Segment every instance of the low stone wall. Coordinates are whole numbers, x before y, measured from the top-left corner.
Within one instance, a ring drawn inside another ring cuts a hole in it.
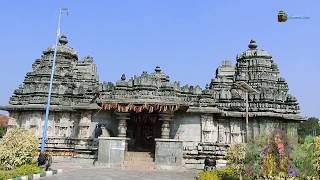
[[[49,138],[46,145],[46,152],[53,156],[53,160],[57,162],[62,161],[90,164],[112,166],[119,166],[123,160],[122,156],[126,149],[127,138],[109,137],[104,137],[99,139],[100,141],[105,143],[105,147],[99,146],[98,139],[81,139],[59,138]],[[156,139],[155,165],[157,169],[177,169],[181,168],[194,169],[204,169],[204,160],[207,156],[212,157],[217,157],[217,159],[224,160],[226,150],[229,146],[228,144],[206,143],[190,141],[182,141],[171,139]],[[105,156],[105,157],[100,156],[100,163],[98,160],[98,147]],[[110,153],[111,161],[107,161],[109,152],[107,152],[107,149],[111,150]]]
[[[171,139],[155,139],[156,143],[155,157],[155,161],[156,169],[164,169],[168,170],[177,169],[181,169],[183,164],[183,142],[179,140]]]
[[[130,138],[120,137],[99,137],[98,159],[98,165],[100,165],[110,167],[122,167],[124,160],[125,153],[127,150],[127,142]]]
[[[46,144],[45,149],[46,153],[47,153],[53,157],[53,160],[58,161],[67,161],[78,162],[93,163],[97,157],[98,141],[94,139],[90,139],[68,138],[48,138]],[[39,146],[41,145],[40,143]]]
[[[184,142],[184,153],[183,151],[184,164],[185,168],[192,169],[203,169],[204,167],[204,161],[205,157],[209,156],[210,157],[215,157],[220,160],[223,160],[225,156],[226,150],[229,146],[228,144],[207,143],[195,142]]]

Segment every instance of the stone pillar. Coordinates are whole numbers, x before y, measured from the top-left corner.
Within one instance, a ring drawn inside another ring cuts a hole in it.
[[[170,121],[172,121],[172,119],[173,115],[168,113],[160,113],[159,116],[159,120],[162,121],[161,132],[161,138],[164,139],[170,139]]]
[[[131,119],[130,118],[130,113],[116,113],[117,119],[118,121],[119,119],[118,132],[118,137],[126,137],[127,133],[127,120]]]

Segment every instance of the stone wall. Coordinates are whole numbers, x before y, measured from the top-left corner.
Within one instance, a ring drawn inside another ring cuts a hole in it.
[[[226,148],[231,144],[236,143],[241,143],[245,142],[245,122],[244,117],[224,117],[218,116],[214,114],[200,114],[201,124],[201,142],[196,138],[192,139],[184,140],[183,144],[184,156],[184,167],[189,168],[202,169],[204,165],[204,158],[207,156],[215,156],[219,159],[223,159],[225,155]],[[286,132],[291,143],[297,143],[297,127],[299,122],[295,121],[284,120],[279,118],[269,117],[251,117],[249,120],[249,134],[252,138],[256,138],[262,133],[268,135],[275,129],[281,129]]]
[[[76,127],[75,126],[78,117],[77,113],[65,112],[50,112],[49,116],[48,127],[48,131],[47,136],[50,137],[69,137],[67,138],[77,137],[77,134],[75,132]],[[18,111],[14,111],[10,113],[10,115],[11,119],[9,123],[9,127],[18,127],[23,128],[30,129],[34,132],[37,137],[42,137],[42,130],[44,123],[44,111],[24,111],[16,112]]]
[[[172,139],[177,139],[185,141],[193,141],[200,142],[201,140],[201,134],[200,115],[198,114],[184,113],[174,114],[173,120],[171,126],[171,132],[170,137],[174,138]]]
[[[228,144],[208,143],[198,143],[191,146],[191,142],[185,142],[183,143],[184,147],[183,155],[184,161],[184,166],[185,168],[198,169],[203,169],[204,167],[204,161],[205,157],[210,157],[214,156],[218,159],[224,159],[226,151],[229,145]]]
[[[182,141],[183,151],[183,163],[186,168],[194,168],[199,169],[203,168],[204,158],[207,156],[214,156],[223,159],[228,144],[245,142],[245,121],[244,117],[233,117],[219,116],[218,114],[202,113],[176,113],[171,124],[171,132],[170,137]],[[51,112],[49,117],[48,138],[46,149],[56,155],[88,160],[92,161],[96,158],[97,144],[94,138],[94,131],[97,124],[103,125],[108,131],[108,135],[117,135],[118,121],[113,113],[109,111],[101,111],[83,110],[78,112]],[[297,142],[297,128],[299,121],[291,121],[273,117],[250,117],[249,122],[249,133],[253,139],[261,133],[269,134],[272,130],[276,128],[284,130],[290,137],[291,142]],[[14,111],[10,113],[11,124],[20,127],[34,130],[35,133],[40,139],[42,131],[44,112],[38,111]]]
[[[202,137],[201,142],[208,143],[239,143],[244,142],[244,133],[245,131],[243,123],[245,122],[239,118],[221,117],[214,114],[203,114],[201,115],[201,119]]]
[[[106,127],[106,129],[114,135],[117,135],[118,122],[114,116],[111,112],[103,111],[99,111],[84,110],[77,112],[71,112],[66,111],[64,112],[60,111],[56,112],[50,112],[49,116],[47,137],[50,138],[58,137],[71,138],[94,138],[94,131],[97,124],[100,124]],[[29,129],[33,130],[38,138],[42,138],[42,130],[44,122],[45,111],[10,111],[10,119],[8,123],[9,128],[17,127]]]
[[[94,111],[92,118],[92,122],[90,128],[91,137],[94,137],[94,131],[97,124],[100,124],[105,127],[108,132],[110,136],[116,136],[118,133],[118,125],[119,123],[115,116],[112,112],[108,111],[96,111],[95,113]]]

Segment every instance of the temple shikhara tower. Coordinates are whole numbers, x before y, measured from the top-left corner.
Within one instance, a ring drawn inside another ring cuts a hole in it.
[[[46,150],[55,156],[72,158],[76,160],[89,162],[93,161],[110,166],[130,166],[130,158],[141,156],[149,154],[153,160],[148,164],[161,169],[168,169],[180,167],[195,168],[202,168],[204,157],[209,156],[223,157],[225,150],[229,144],[246,142],[248,138],[253,139],[261,133],[267,133],[276,128],[284,130],[289,136],[297,138],[297,124],[304,120],[299,114],[299,106],[296,98],[288,93],[289,88],[284,78],[280,76],[278,67],[268,52],[260,49],[255,41],[251,40],[247,50],[236,56],[236,65],[229,61],[224,61],[217,69],[213,77],[203,89],[198,86],[181,85],[178,81],[173,81],[158,65],[151,74],[145,71],[140,75],[132,77],[120,76],[117,82],[99,82],[98,74],[92,57],[88,56],[80,60],[75,50],[69,46],[67,36],[60,37],[57,53],[56,69],[54,74],[53,89],[48,128]],[[32,65],[32,71],[27,73],[23,82],[14,92],[7,106],[0,108],[10,113],[9,128],[19,127],[30,129],[41,139],[51,70],[54,47],[49,47]],[[256,94],[249,92],[246,99],[246,91],[240,84],[255,90]],[[248,126],[246,122],[246,108],[248,104]]]

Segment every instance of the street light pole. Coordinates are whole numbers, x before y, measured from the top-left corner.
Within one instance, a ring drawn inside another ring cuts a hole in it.
[[[245,93],[245,98],[244,96],[245,101],[245,105],[246,107],[245,111],[246,121],[246,141],[247,143],[250,139],[249,134],[249,104],[248,100],[249,98],[249,94],[259,94],[259,92],[255,89],[249,85],[245,82],[244,81],[240,81],[235,83],[236,86]],[[241,96],[235,89],[234,93],[235,92],[240,96]],[[243,96],[242,97],[243,99]]]
[[[56,39],[54,51],[51,74],[50,79],[48,96],[47,103],[46,107],[44,124],[42,134],[41,147],[41,151],[43,154],[44,150],[46,141],[48,125],[48,121],[50,106],[52,90],[53,80],[55,68],[56,58],[57,50],[60,34],[60,29],[61,17],[64,12],[66,12],[68,15],[68,9],[64,8],[60,8],[58,20],[58,24],[57,29]]]
[[[245,97],[246,103],[246,140],[248,143],[249,137],[249,115],[248,111],[249,107],[248,98],[248,91],[245,92],[246,99]]]

